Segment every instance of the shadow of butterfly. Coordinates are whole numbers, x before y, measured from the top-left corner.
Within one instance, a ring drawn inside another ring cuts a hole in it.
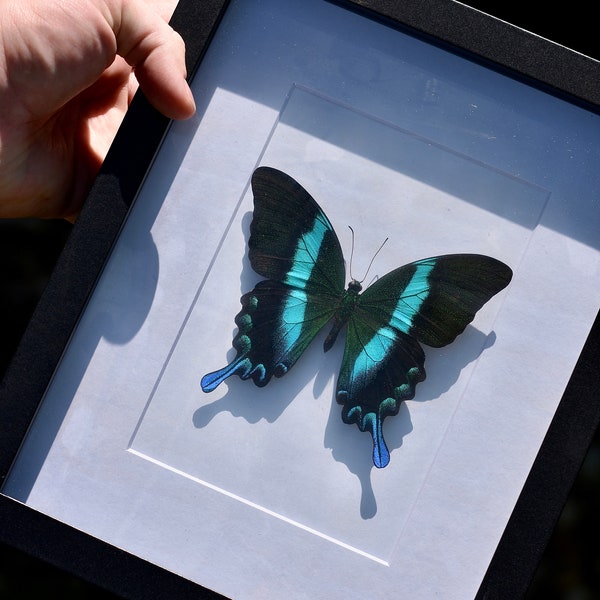
[[[473,319],[477,311],[493,296],[508,285],[513,273],[507,265],[491,257],[473,254],[444,255],[417,261],[398,268],[380,278],[363,291],[360,282],[353,280],[345,287],[345,264],[339,240],[328,218],[310,194],[290,176],[273,168],[258,167],[252,177],[254,208],[249,241],[249,259],[254,272],[266,278],[241,297],[242,309],[234,319],[239,330],[232,341],[237,355],[228,366],[203,376],[201,385],[204,392],[210,392],[231,375],[253,380],[257,386],[265,386],[273,376],[281,377],[291,368],[321,329],[331,320],[331,329],[324,343],[324,351],[331,349],[341,329],[347,326],[345,348],[337,382],[336,399],[342,406],[342,420],[372,434],[373,462],[378,469],[387,466],[390,456],[382,432],[384,418],[398,413],[401,403],[414,397],[416,384],[425,379],[423,344],[440,348],[453,341]]]

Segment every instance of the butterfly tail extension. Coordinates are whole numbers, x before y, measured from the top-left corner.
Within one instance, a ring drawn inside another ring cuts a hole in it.
[[[250,359],[245,356],[239,356],[232,363],[221,369],[207,374],[202,377],[201,384],[202,390],[206,393],[212,392],[215,389],[227,378],[235,374],[239,375],[242,379],[246,379],[251,375],[252,365]]]
[[[342,420],[347,424],[355,423],[361,432],[368,432],[371,434],[373,443],[373,464],[378,468],[384,468],[390,463],[390,455],[389,450],[383,436],[383,423],[385,416],[385,404],[384,409],[377,412],[369,411],[365,412],[361,406],[354,406],[349,411],[342,410]],[[348,397],[346,392],[342,391],[338,393],[338,402],[344,404]]]
[[[365,417],[363,421],[364,430],[367,430],[371,432],[373,443],[373,463],[378,468],[383,468],[387,466],[390,460],[390,454],[384,439],[382,431],[383,420],[373,413],[368,413]]]

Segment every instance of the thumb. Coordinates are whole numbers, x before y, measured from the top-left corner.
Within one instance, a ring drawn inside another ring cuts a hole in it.
[[[117,41],[117,53],[125,59],[133,68],[140,86],[153,106],[168,117],[178,119],[190,118],[195,111],[195,103],[190,89],[186,81],[185,46],[181,37],[155,12],[149,7],[148,3],[141,0],[131,0],[127,2],[115,2],[112,27]]]

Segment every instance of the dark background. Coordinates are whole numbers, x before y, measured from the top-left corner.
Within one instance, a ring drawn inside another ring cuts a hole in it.
[[[600,596],[600,436],[597,433],[536,574],[527,600],[594,600]],[[0,220],[0,376],[4,372],[72,226],[61,221],[17,220]],[[577,0],[567,3],[543,4],[543,11],[531,12],[532,7],[522,2],[517,5],[506,2],[469,0],[464,3],[597,59],[600,55],[597,42],[597,19],[594,10],[594,3]],[[109,599],[115,596],[63,571],[11,548],[0,545],[0,599],[16,599],[35,597],[73,599]]]

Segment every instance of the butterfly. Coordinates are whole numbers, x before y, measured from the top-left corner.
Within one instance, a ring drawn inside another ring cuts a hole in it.
[[[373,441],[373,464],[381,469],[389,463],[390,455],[383,436],[383,423],[386,416],[396,415],[403,401],[414,398],[416,385],[425,379],[423,344],[440,348],[452,342],[473,319],[477,311],[493,296],[508,285],[512,276],[511,268],[494,258],[476,254],[459,254],[439,256],[413,262],[389,272],[362,291],[361,283],[352,278],[346,289],[345,261],[338,238],[327,216],[308,192],[290,176],[273,168],[262,166],[254,171],[251,182],[254,199],[254,208],[248,244],[250,264],[256,273],[265,278],[241,298],[242,309],[234,319],[238,329],[232,341],[237,355],[229,365],[203,376],[200,384],[204,392],[211,392],[228,377],[236,374],[243,380],[252,379],[257,386],[266,386],[273,376],[281,377],[289,371],[322,328],[331,321],[331,328],[324,342],[325,353],[332,347],[342,329],[346,329],[345,349],[337,382],[336,399],[342,406],[342,420],[370,433]]]

